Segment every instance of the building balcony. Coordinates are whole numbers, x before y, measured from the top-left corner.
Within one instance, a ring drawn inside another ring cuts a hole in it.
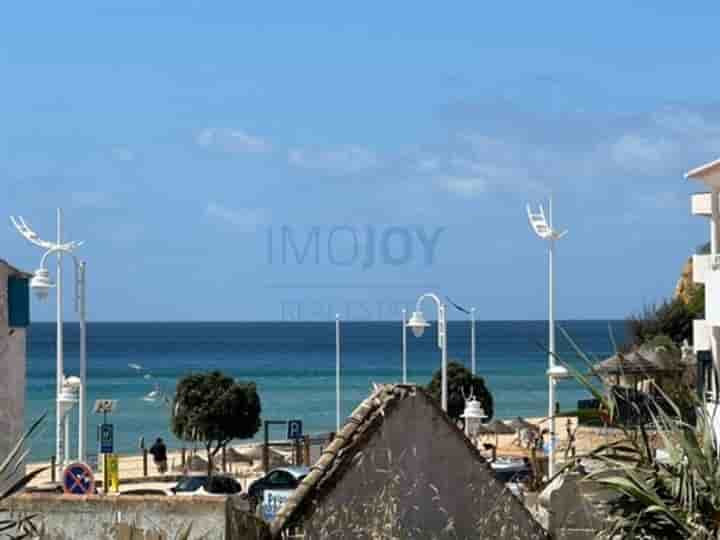
[[[693,320],[693,352],[697,354],[700,351],[707,351],[711,350],[711,327],[706,320]]]
[[[696,215],[709,217],[711,214],[711,193],[707,192],[702,193],[696,193],[691,196],[691,204],[692,214]]]

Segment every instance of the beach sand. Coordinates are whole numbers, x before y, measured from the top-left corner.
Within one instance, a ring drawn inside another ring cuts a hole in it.
[[[238,478],[245,489],[250,482],[262,475],[261,443],[255,442],[229,447],[240,453],[252,453],[254,458],[252,464],[240,462],[227,462],[226,467],[227,472]],[[575,433],[575,443],[576,455],[586,454],[599,446],[618,440],[622,436],[618,429],[580,426]],[[482,450],[482,443],[497,444],[497,457],[529,457],[529,450],[519,445],[516,433],[506,435],[482,435],[474,440]],[[143,458],[141,454],[119,456],[119,473],[121,485],[123,481],[143,479]],[[148,480],[161,481],[164,476],[171,481],[183,472],[179,469],[182,460],[180,450],[168,449],[168,472],[164,475],[158,473],[152,460],[152,456],[148,456]],[[556,435],[559,441],[556,457],[558,464],[563,462],[568,440],[567,425],[569,419],[571,430],[575,430],[577,425],[577,417],[557,417],[556,422]],[[286,463],[291,463],[291,449],[272,447],[273,452],[277,452],[275,463],[270,467],[280,465],[279,454]],[[37,486],[50,482],[50,473],[48,469],[36,477],[30,485]],[[526,418],[525,420],[545,430],[548,426],[547,418]],[[48,467],[49,463],[31,463],[27,465],[27,472],[43,467]],[[197,449],[194,454],[205,460],[205,449]],[[312,453],[315,458],[319,455],[319,448],[314,448]],[[538,458],[544,457],[544,452],[538,451]],[[192,455],[189,449],[186,454],[187,460]],[[218,454],[217,468],[221,462]],[[101,478],[101,473],[97,473],[97,478]],[[484,456],[490,454],[483,451]]]

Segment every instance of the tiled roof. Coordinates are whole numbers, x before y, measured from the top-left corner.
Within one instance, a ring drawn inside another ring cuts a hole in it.
[[[406,398],[420,396],[426,399],[452,428],[450,432],[463,444],[468,448],[469,455],[481,465],[489,466],[478,450],[473,444],[429,395],[421,388],[414,385],[375,385],[374,391],[354,410],[341,430],[323,451],[319,459],[311,468],[310,472],[285,503],[270,526],[273,538],[279,538],[283,530],[297,522],[305,515],[334,488],[353,464],[353,459],[367,444],[374,434],[378,433],[385,416],[391,414]],[[529,519],[533,519],[528,512]]]

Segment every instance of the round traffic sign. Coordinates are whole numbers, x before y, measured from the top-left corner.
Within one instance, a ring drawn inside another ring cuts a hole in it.
[[[72,463],[66,467],[63,473],[63,481],[64,493],[78,495],[91,494],[95,492],[95,485],[93,473],[89,466],[81,462]]]

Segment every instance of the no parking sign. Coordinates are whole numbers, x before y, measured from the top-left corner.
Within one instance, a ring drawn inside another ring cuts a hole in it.
[[[94,476],[89,466],[83,463],[75,462],[66,467],[63,473],[63,486],[65,494],[85,495],[94,493],[95,487]]]

